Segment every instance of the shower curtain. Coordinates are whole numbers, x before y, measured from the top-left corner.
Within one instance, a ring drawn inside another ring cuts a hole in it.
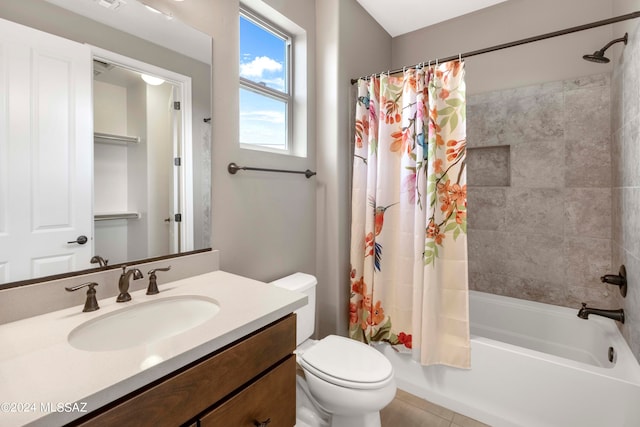
[[[466,218],[466,140],[464,62],[452,61],[437,66],[405,70],[400,77],[384,75],[358,80],[352,186],[350,336],[365,343],[387,342],[400,351],[411,352],[413,358],[424,365],[441,364],[464,368],[470,368],[468,305]]]

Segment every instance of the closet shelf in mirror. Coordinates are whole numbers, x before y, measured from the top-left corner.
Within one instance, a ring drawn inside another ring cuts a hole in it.
[[[121,213],[112,213],[94,214],[94,221],[116,220],[127,219],[139,219],[141,214],[134,212],[123,212]]]
[[[136,136],[131,136],[119,135],[103,133],[95,132],[94,135],[94,140],[95,142],[111,144],[117,144],[140,143],[140,137]]]

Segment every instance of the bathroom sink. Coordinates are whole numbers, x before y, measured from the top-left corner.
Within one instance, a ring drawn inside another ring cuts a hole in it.
[[[196,296],[181,296],[164,298],[127,307],[86,322],[72,330],[68,336],[68,342],[77,349],[89,351],[106,351],[119,350],[150,343],[182,333],[201,324],[210,319],[218,313],[220,309],[219,305],[212,299]]]

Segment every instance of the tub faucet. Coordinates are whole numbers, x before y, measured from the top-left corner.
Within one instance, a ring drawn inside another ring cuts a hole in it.
[[[593,308],[587,307],[587,303],[582,303],[582,306],[579,310],[577,316],[583,319],[588,319],[588,316],[591,314],[597,315],[609,318],[620,322],[624,324],[625,320],[624,311],[623,309],[613,310],[609,310]]]
[[[128,291],[130,278],[133,274],[134,281],[135,280],[143,278],[143,274],[139,269],[135,268],[129,269],[131,270],[126,270],[127,266],[126,265],[122,267],[122,273],[119,279],[119,294],[116,300],[118,302],[123,302],[130,301],[131,297]]]

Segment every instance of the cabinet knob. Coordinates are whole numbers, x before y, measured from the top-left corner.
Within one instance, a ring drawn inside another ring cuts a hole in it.
[[[269,418],[264,421],[262,421],[254,420],[254,425],[257,427],[267,427],[268,423],[269,425],[271,421],[271,419]]]

